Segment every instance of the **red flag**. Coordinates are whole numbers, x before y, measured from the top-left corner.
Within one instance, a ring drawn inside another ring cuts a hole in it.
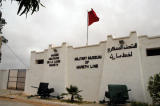
[[[96,14],[94,10],[92,8],[91,11],[88,12],[88,26],[95,22],[99,21],[99,19]]]

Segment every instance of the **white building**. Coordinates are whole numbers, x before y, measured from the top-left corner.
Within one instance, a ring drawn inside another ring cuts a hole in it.
[[[65,88],[71,85],[76,85],[80,90],[84,90],[81,94],[85,101],[96,101],[103,100],[105,92],[108,90],[108,84],[126,84],[131,91],[129,92],[130,100],[136,101],[147,102],[151,103],[151,99],[148,93],[147,88],[147,84],[149,77],[159,72],[160,72],[160,36],[155,37],[141,36],[137,36],[136,32],[131,32],[128,37],[118,38],[113,38],[112,36],[108,36],[106,41],[103,41],[96,45],[93,45],[73,48],[72,46],[69,46],[65,43],[58,47],[53,47],[51,44],[48,49],[47,49],[42,52],[38,52],[32,51],[31,53],[30,70],[28,70],[26,74],[25,93],[28,94],[36,94],[37,90],[30,86],[39,86],[39,82],[48,82],[50,87],[55,89],[55,94],[60,94],[66,92]]]

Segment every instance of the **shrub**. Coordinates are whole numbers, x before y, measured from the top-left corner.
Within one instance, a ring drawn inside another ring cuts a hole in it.
[[[81,95],[77,93],[83,92],[81,91],[83,90],[79,90],[77,86],[72,86],[71,84],[69,88],[66,88],[66,89],[68,93],[64,93],[60,96],[71,95],[70,101],[73,102],[75,102],[75,98],[76,99],[80,101],[82,101],[82,99],[83,99]]]
[[[147,103],[137,102],[131,102],[131,106],[149,106]]]
[[[148,86],[148,90],[153,101],[153,104],[156,105],[160,105],[160,73],[157,74],[155,74],[152,78],[152,75],[149,79]]]

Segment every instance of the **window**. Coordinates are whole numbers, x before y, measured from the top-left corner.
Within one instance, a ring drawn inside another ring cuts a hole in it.
[[[147,54],[147,56],[155,56],[160,55],[160,48],[150,48],[146,50]]]
[[[44,64],[44,59],[38,59],[40,60],[36,60],[35,63],[38,64]]]

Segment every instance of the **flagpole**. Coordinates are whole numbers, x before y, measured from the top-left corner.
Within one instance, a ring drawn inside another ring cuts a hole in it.
[[[88,46],[88,9],[87,12],[87,39],[86,46]]]

